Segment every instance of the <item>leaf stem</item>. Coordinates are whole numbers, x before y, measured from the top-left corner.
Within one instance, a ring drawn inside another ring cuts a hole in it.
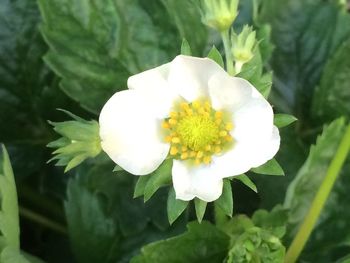
[[[19,212],[21,216],[39,224],[40,224],[55,231],[64,235],[68,234],[67,233],[67,229],[62,225],[47,218],[28,209],[23,207],[19,207]]]
[[[337,151],[327,171],[326,176],[317,192],[315,197],[312,203],[309,211],[301,225],[293,241],[286,254],[285,263],[292,263],[296,262],[308,239],[326,202],[334,184],[349,153],[350,149],[350,126],[349,124],[341,141]]]
[[[223,43],[225,52],[226,62],[226,68],[228,73],[233,76],[235,74],[232,52],[231,54],[230,44],[229,29],[221,32],[221,36]]]

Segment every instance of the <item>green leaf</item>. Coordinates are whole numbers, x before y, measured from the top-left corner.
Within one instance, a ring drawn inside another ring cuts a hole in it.
[[[297,121],[297,118],[291,115],[285,114],[275,114],[274,117],[274,126],[275,124],[278,128],[282,128],[287,126]]]
[[[4,237],[5,244],[10,247],[19,251],[20,246],[19,243],[20,242],[19,237],[20,234],[19,225],[18,204],[16,187],[13,173],[9,157],[7,152],[4,146],[2,145],[1,153],[0,158],[0,200],[1,204],[0,223],[0,232],[2,237]]]
[[[191,48],[187,40],[184,38],[182,42],[181,49],[181,53],[182,55],[186,55],[191,56],[192,54]]]
[[[179,33],[182,39],[185,38],[189,43],[191,47],[192,51],[192,55],[197,56],[201,56],[203,51],[206,46],[208,36],[208,32],[206,27],[201,23],[200,15],[200,9],[198,8],[197,1],[179,0],[160,0],[165,7],[169,15],[169,19],[174,22]]]
[[[264,164],[256,168],[252,168],[251,171],[255,173],[261,174],[272,175],[280,176],[284,176],[284,172],[282,168],[274,158]]]
[[[182,235],[169,239],[156,242],[143,247],[139,256],[134,257],[131,261],[131,263],[151,263],[155,262],[160,263],[170,263],[185,262],[198,263],[203,262],[222,263],[227,253],[227,248],[229,244],[229,237],[214,226],[207,222],[203,222],[200,224],[193,222],[188,224],[188,231]]]
[[[150,175],[147,175],[150,177],[147,183],[146,184],[144,191],[144,200],[145,202],[149,200],[158,189],[163,186],[167,185],[171,183],[171,171],[173,162],[172,159],[166,159],[157,170]]]
[[[257,187],[255,185],[247,175],[243,174],[241,175],[240,175],[233,177],[233,178],[238,180],[242,182],[245,185],[252,190],[257,193]]]
[[[309,155],[306,161],[299,171],[293,182],[289,185],[285,200],[284,207],[289,210],[289,229],[288,234],[290,238],[294,236],[300,224],[306,215],[310,207],[312,201],[320,185],[324,178],[329,165],[337,149],[344,132],[345,126],[344,119],[337,119],[324,128],[322,135],[318,137],[315,145],[311,146]]]
[[[327,120],[331,120],[338,117],[345,116],[350,116],[350,91],[348,86],[350,71],[350,39],[341,45],[331,59],[328,61],[323,73],[320,84],[316,90],[313,99],[313,112],[316,116],[325,118]]]
[[[348,38],[350,30],[350,16],[346,11],[344,6],[339,5],[337,1],[331,1],[325,2],[321,0],[289,0],[285,1],[273,0],[262,1],[261,12],[259,16],[259,21],[270,24],[272,29],[272,40],[275,47],[271,63],[275,77],[274,90],[272,96],[274,105],[284,112],[296,111],[298,116],[308,117],[311,106],[311,99],[313,95],[315,87],[319,80],[325,64],[327,60],[344,40]]]
[[[44,58],[46,63],[56,74],[62,78],[60,85],[62,90],[69,96],[80,103],[85,108],[94,112],[98,112],[107,99],[118,89],[126,87],[126,80],[129,74],[125,67],[116,59],[120,51],[121,31],[120,19],[115,6],[112,0],[99,4],[88,1],[77,0],[69,1],[65,0],[63,1],[55,0],[48,2],[44,0],[38,0],[43,20],[41,28],[42,33],[46,41],[51,48]]]
[[[176,198],[175,190],[172,188],[170,188],[168,196],[167,205],[167,212],[170,225],[171,224],[182,214],[187,207],[188,205],[188,201],[185,201],[177,199]]]
[[[222,209],[225,214],[231,217],[232,217],[233,211],[233,199],[231,183],[229,179],[224,179],[223,188],[223,192],[219,199],[216,200],[215,203],[217,205]]]
[[[19,250],[12,247],[13,246],[8,246],[4,248],[4,249],[1,253],[0,258],[0,262],[9,263],[36,263],[33,261],[34,262],[29,261],[23,256],[20,254]],[[42,262],[41,260],[40,262]]]
[[[224,61],[221,54],[214,45],[208,54],[207,57],[213,60],[214,61],[223,68],[224,68]]]
[[[150,175],[145,175],[147,176],[141,176],[139,177],[135,186],[134,194],[134,198],[136,198],[144,195],[145,189],[146,186],[151,177]]]
[[[201,223],[203,219],[206,209],[207,205],[207,202],[204,201],[197,198],[195,198],[194,201],[196,214],[198,222]]]

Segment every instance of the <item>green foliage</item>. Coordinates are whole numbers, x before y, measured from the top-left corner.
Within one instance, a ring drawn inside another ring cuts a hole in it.
[[[251,180],[247,175],[243,174],[241,175],[235,176],[234,179],[236,179],[240,181],[246,186],[252,190],[257,193],[257,191],[258,191],[256,186],[252,180],[251,182]]]
[[[167,203],[167,212],[170,225],[171,224],[184,212],[188,205],[188,203],[189,202],[177,199],[176,200],[176,196],[175,191],[172,187],[169,191]]]
[[[181,53],[182,55],[186,55],[191,56],[192,54],[191,48],[187,40],[184,38],[181,45]]]
[[[66,172],[79,165],[88,158],[96,157],[101,151],[101,145],[99,134],[99,124],[95,120],[87,121],[71,113],[63,111],[75,120],[60,122],[50,122],[56,132],[62,136],[62,137],[46,145],[51,148],[58,148],[53,153],[55,156],[48,161],[58,160],[56,166],[66,166],[65,171]]]
[[[273,158],[264,164],[256,168],[252,168],[251,171],[255,173],[261,174],[272,175],[280,176],[284,176],[284,172],[282,168],[277,161]]]
[[[223,186],[223,190],[222,194],[219,199],[216,200],[215,203],[226,215],[232,217],[233,211],[233,199],[231,183],[229,179],[224,179]]]
[[[222,56],[215,46],[213,46],[209,53],[207,57],[213,60],[219,65],[223,68],[224,68],[224,62]]]
[[[142,254],[132,259],[131,263],[151,263],[155,262],[160,263],[191,262],[195,263],[198,262],[222,262],[225,257],[227,251],[227,247],[229,243],[229,237],[214,226],[207,222],[203,222],[200,224],[193,222],[188,225],[188,231],[182,235],[166,240],[153,243],[142,248]]]
[[[200,199],[196,198],[195,198],[194,202],[195,206],[195,210],[197,219],[199,223],[201,223],[203,219],[206,210],[207,204],[208,203]]]
[[[306,161],[299,171],[293,182],[289,185],[284,205],[289,210],[288,233],[289,237],[294,236],[299,225],[304,218],[316,193],[316,192],[325,176],[326,172],[331,161],[339,144],[345,129],[345,123],[344,119],[337,119],[325,128],[321,136],[318,137],[315,145],[311,147],[309,155]]]
[[[324,74],[322,76],[320,84],[316,90],[315,95],[313,98],[313,110],[315,115],[330,120],[342,116],[350,116],[350,92],[348,84],[348,77],[350,73],[350,40],[347,40],[338,48],[336,52],[328,62],[324,70]]]

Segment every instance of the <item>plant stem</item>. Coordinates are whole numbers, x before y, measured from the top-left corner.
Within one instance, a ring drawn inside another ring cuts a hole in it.
[[[233,62],[233,59],[230,47],[230,43],[229,30],[226,30],[221,32],[221,35],[225,51],[226,63],[226,68],[228,73],[233,76],[235,73]]]
[[[308,239],[326,202],[334,184],[349,153],[350,147],[350,126],[349,124],[341,141],[337,151],[327,171],[326,176],[321,185],[311,205],[311,207],[296,235],[292,243],[287,252],[285,259],[285,263],[292,263],[296,262]]]
[[[67,233],[67,229],[62,225],[47,218],[28,209],[23,207],[19,207],[19,211],[20,215],[32,221],[51,229],[59,233],[66,235]]]

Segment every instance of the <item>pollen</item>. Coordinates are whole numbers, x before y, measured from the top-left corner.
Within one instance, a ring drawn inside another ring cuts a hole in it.
[[[214,156],[222,154],[234,140],[230,134],[230,132],[235,128],[229,120],[224,118],[227,114],[223,111],[215,111],[212,107],[210,100],[197,100],[190,103],[184,102],[174,105],[174,110],[169,113],[169,117],[164,120],[161,125],[164,131],[165,137],[165,141],[171,145],[169,155],[173,158],[181,160],[187,160],[191,162],[195,165],[209,165],[212,161]]]

